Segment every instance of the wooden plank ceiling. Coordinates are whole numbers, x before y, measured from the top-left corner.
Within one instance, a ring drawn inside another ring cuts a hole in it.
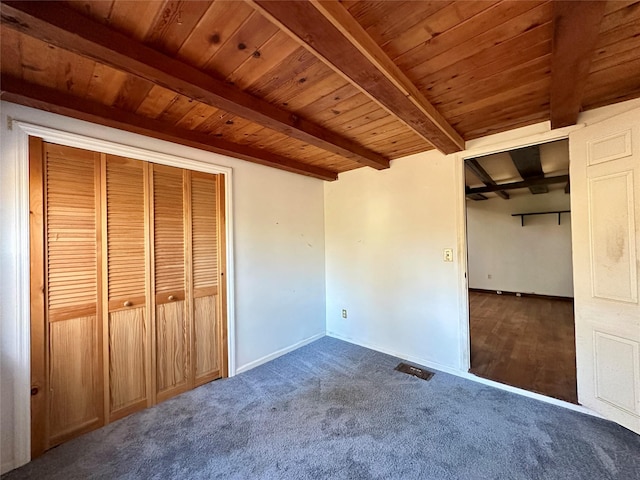
[[[340,173],[360,167],[388,168],[390,160],[436,148],[448,154],[463,149],[467,140],[547,120],[558,126],[575,123],[579,112],[640,96],[640,1],[572,2],[550,1],[309,1],[275,2],[265,1],[88,0],[63,2],[2,1],[1,51],[2,99],[331,181]]]

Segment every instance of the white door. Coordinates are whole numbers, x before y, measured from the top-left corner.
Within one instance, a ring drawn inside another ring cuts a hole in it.
[[[578,399],[581,404],[640,434],[640,313],[638,279],[640,244],[640,112],[636,109],[574,132],[570,136],[570,166],[574,279]]]

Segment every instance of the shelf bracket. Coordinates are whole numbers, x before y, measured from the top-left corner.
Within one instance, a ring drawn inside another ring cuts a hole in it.
[[[570,210],[559,210],[557,211],[534,212],[524,213],[520,213],[512,214],[511,217],[519,216],[521,219],[521,226],[524,227],[525,223],[525,216],[553,214],[557,214],[558,218],[558,225],[561,225],[561,213],[570,213]]]

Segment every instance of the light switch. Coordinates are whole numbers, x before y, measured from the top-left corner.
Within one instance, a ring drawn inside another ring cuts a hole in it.
[[[443,258],[445,262],[453,262],[453,249],[451,248],[445,248],[443,252]]]

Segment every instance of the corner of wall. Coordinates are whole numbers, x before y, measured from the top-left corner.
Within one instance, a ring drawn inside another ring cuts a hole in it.
[[[255,360],[247,363],[237,368],[236,373],[237,375],[250,370],[266,363],[277,358],[300,348],[324,337],[327,334],[323,331],[309,337],[300,341]]]
[[[0,475],[5,475],[3,474],[7,473],[15,468],[13,459],[6,461],[4,459],[0,465]]]

